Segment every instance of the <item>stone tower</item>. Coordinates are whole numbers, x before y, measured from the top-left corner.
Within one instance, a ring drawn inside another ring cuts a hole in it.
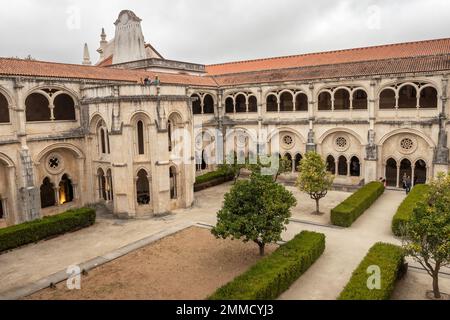
[[[117,64],[132,61],[146,59],[146,53],[143,33],[141,27],[141,19],[136,16],[131,10],[122,10],[120,13],[118,18],[115,23],[116,28],[115,32],[114,45],[113,64]]]

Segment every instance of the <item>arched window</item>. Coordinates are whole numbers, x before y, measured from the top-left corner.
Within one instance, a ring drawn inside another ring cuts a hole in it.
[[[334,110],[349,110],[350,108],[350,95],[348,91],[344,89],[338,89],[334,94]]]
[[[98,191],[98,195],[99,199],[102,199],[106,201],[108,200],[106,190],[106,180],[105,175],[103,169],[99,168],[97,171],[97,179]]]
[[[300,170],[300,165],[302,160],[302,156],[299,152],[297,155],[296,153],[294,164],[294,170],[297,172],[301,171]]]
[[[245,113],[246,111],[246,98],[243,94],[239,94],[235,99],[236,103],[235,105],[236,109],[236,113]]]
[[[249,100],[248,111],[249,112],[254,113],[258,112],[257,99],[255,96],[251,96],[247,99]]]
[[[387,186],[396,187],[397,185],[397,163],[395,159],[391,158],[387,160],[386,165],[386,184]]]
[[[324,91],[319,94],[318,101],[318,110],[322,111],[331,110],[332,108],[331,94],[328,92]]]
[[[401,183],[404,179],[409,178],[411,182],[412,180],[412,166],[411,161],[407,159],[403,159],[400,164],[400,177]]]
[[[277,112],[278,110],[278,103],[277,98],[275,95],[271,94],[268,97],[267,95],[266,104],[266,111],[269,112]]]
[[[351,158],[350,169],[350,175],[354,177],[358,177],[362,174],[361,173],[360,167],[361,169],[360,161],[358,157],[355,156]]]
[[[387,88],[389,89],[385,89],[380,93],[379,106],[380,109],[394,109],[396,106],[396,98],[395,91],[391,89]]]
[[[74,197],[73,190],[73,186],[71,181],[67,175],[68,174],[64,174],[59,184],[59,204],[63,204],[68,203],[73,201]]]
[[[214,100],[212,96],[208,94],[207,93],[204,97],[203,102],[204,103],[203,108],[203,113],[206,114],[214,114]]]
[[[55,121],[56,120],[76,120],[75,109],[75,105],[74,101],[69,95],[65,94],[59,94],[59,95],[55,97],[54,102],[53,101],[54,107],[53,112]]]
[[[293,161],[292,157],[290,153],[286,153],[284,157],[291,165],[291,171],[293,171]]]
[[[415,164],[414,177],[414,185],[421,184],[425,184],[427,180],[427,169],[426,162],[422,160],[418,160]]]
[[[398,104],[399,108],[416,108],[417,106],[417,90],[411,85],[404,85],[399,91],[399,99]]]
[[[138,121],[137,124],[137,140],[138,150],[138,154],[141,155],[145,154],[144,132],[144,125],[143,121]]]
[[[225,102],[225,112],[228,113],[234,113],[234,102],[232,97],[228,97]]]
[[[176,168],[173,166],[171,166],[169,170],[170,182],[170,195],[171,199],[177,199],[178,195],[177,194],[177,177]]]
[[[48,99],[44,95],[37,93],[33,93],[27,97],[25,102],[26,108],[26,121],[32,122],[35,121],[50,121],[51,115]]]
[[[101,152],[102,154],[106,154],[107,153],[106,138],[106,130],[104,128],[100,128],[100,132],[101,148]]]
[[[137,199],[137,203],[140,205],[146,205],[150,203],[150,186],[147,172],[143,169],[142,169],[138,172],[137,176],[136,185]]]
[[[329,155],[327,158],[327,171],[333,174],[333,175],[336,174],[336,167],[335,158],[333,156]]]
[[[285,92],[281,94],[280,101],[280,111],[282,112],[286,112],[293,111],[294,109],[293,97],[291,93],[289,92]]]
[[[424,87],[420,92],[420,100],[419,104],[421,108],[437,108],[438,106],[438,98],[437,91],[435,88],[431,87]]]
[[[338,162],[338,175],[343,176],[347,176],[348,172],[347,160],[345,156],[340,156]]]
[[[193,114],[196,115],[200,114],[202,113],[201,106],[201,100],[199,95],[195,94],[194,94],[190,97],[194,99],[194,101],[192,103]]]
[[[358,110],[364,110],[368,109],[368,98],[367,93],[363,90],[356,90],[353,94],[353,109]]]
[[[303,93],[299,93],[296,97],[296,101],[295,110],[298,111],[308,111],[308,99],[307,95]]]
[[[0,123],[9,123],[10,121],[9,109],[9,105],[7,100],[5,96],[3,96],[0,92]]]
[[[55,191],[53,183],[52,184],[50,180],[47,176],[43,181],[42,186],[41,184],[40,188],[41,208],[45,208],[53,206],[55,206],[56,202]]]
[[[113,188],[112,173],[111,169],[108,169],[106,175],[106,190],[108,198],[111,202],[114,198],[113,193]]]

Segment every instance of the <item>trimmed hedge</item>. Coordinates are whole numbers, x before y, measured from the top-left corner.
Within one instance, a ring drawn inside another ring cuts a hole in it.
[[[230,181],[234,179],[234,174],[223,170],[216,170],[218,171],[213,171],[197,177],[195,182],[194,189],[195,192],[199,191]]]
[[[384,192],[385,188],[383,184],[379,182],[371,182],[360,189],[353,194],[348,198],[338,205],[338,206],[331,210],[331,220],[332,224],[339,226],[346,227],[350,227],[358,218],[360,216],[377,200],[380,195]]]
[[[390,299],[391,294],[394,288],[396,280],[398,279],[402,271],[402,267],[404,263],[404,252],[402,248],[396,245],[381,243],[377,243],[371,248],[366,256],[353,273],[350,280],[338,298],[338,300],[386,300]],[[381,273],[381,288],[370,290],[367,285],[368,280],[371,275],[368,271],[369,266],[379,266]]]
[[[262,259],[247,271],[216,291],[213,295],[208,298],[210,300],[273,300],[290,287],[292,283],[298,279],[322,254],[325,248],[325,235],[313,232],[303,231],[292,240],[281,246],[274,252],[270,255]]]
[[[428,185],[417,185],[413,187],[413,188],[407,197],[406,197],[397,210],[397,211],[393,218],[392,223],[392,232],[397,236],[401,236],[402,230],[407,222],[410,218],[416,206],[419,201],[425,200],[429,187]]]
[[[85,208],[80,208],[82,209],[70,210],[64,213],[53,216],[45,217],[44,218],[1,229],[0,230],[0,252],[16,248],[26,244],[32,243],[58,235],[84,228],[94,224],[96,217],[95,209]]]

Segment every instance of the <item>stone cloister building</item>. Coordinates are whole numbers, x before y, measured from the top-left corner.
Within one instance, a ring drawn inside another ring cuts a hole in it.
[[[167,213],[175,209],[190,207],[194,200],[193,186],[196,174],[214,168],[231,149],[247,158],[257,153],[277,154],[292,159],[292,177],[306,151],[316,150],[327,162],[329,171],[336,175],[335,184],[355,186],[385,177],[389,186],[400,187],[403,175],[410,176],[414,183],[425,183],[439,172],[447,172],[449,167],[447,134],[449,110],[450,39],[443,39],[212,65],[202,65],[166,59],[144,40],[139,19],[132,11],[124,10],[118,15],[115,37],[109,41],[103,30],[98,51],[101,59],[92,67],[87,45],[82,65],[76,65],[6,58],[0,58],[0,227],[31,220],[88,204],[103,202],[117,215],[128,218]]]

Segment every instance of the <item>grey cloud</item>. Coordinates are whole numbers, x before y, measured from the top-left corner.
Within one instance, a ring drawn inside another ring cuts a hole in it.
[[[152,43],[166,58],[203,63],[213,63],[355,47],[388,43],[449,37],[450,23],[448,17],[450,2],[445,0],[399,0],[395,1],[353,0],[329,1],[321,0],[309,1],[287,0],[178,0],[155,1],[119,0],[114,1],[62,0],[14,0],[3,6],[0,12],[0,56],[16,56],[23,57],[29,54],[38,59],[74,63],[81,63],[83,43],[88,42],[93,62],[98,59],[97,50],[101,27],[105,27],[109,39],[114,36],[114,22],[121,9],[130,9],[143,19],[143,29],[146,41]],[[379,12],[379,28],[370,27],[374,17],[370,7]],[[80,13],[78,23],[76,12]]]

